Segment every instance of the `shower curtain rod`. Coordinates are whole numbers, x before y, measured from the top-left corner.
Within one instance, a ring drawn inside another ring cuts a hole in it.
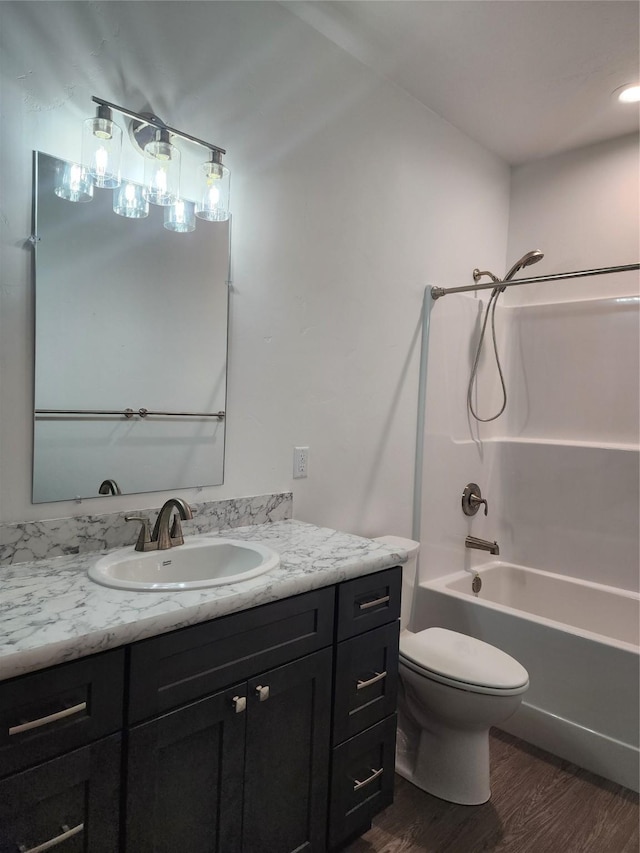
[[[594,269],[546,275],[502,282],[501,281],[450,288],[431,287],[431,296],[434,301],[443,296],[450,294],[479,290],[510,287],[518,285],[560,280],[636,270],[640,270],[640,263]]]

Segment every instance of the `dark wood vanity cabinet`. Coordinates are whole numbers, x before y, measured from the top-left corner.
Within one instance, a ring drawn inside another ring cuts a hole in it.
[[[335,849],[370,826],[371,817],[391,802],[393,788],[400,569],[395,568],[195,625],[0,684],[0,853],[51,849],[103,853],[320,853]]]

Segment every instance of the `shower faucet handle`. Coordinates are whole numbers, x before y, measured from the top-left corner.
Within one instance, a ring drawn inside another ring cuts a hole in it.
[[[484,504],[484,515],[488,516],[488,503],[486,499],[482,498],[482,494],[479,486],[475,483],[468,483],[464,490],[462,497],[462,507],[463,513],[467,516],[474,516],[477,512],[480,506]]]

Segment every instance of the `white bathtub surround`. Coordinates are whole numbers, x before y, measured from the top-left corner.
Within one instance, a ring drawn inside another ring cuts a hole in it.
[[[0,594],[0,680],[244,609],[343,581],[351,577],[372,573],[407,561],[406,551],[356,536],[288,519],[271,523],[238,528],[218,534],[230,538],[263,542],[280,555],[280,567],[265,574],[239,583],[183,592],[133,592],[107,588],[89,580],[86,569],[99,555],[62,556],[54,559],[13,565],[4,569]]]
[[[152,523],[158,509],[146,509],[37,521],[0,524],[0,566],[55,557],[60,555],[83,554],[135,544],[140,525],[125,521],[125,515],[140,514],[150,516]],[[182,523],[185,534],[198,534],[220,529],[259,524],[291,518],[293,497],[290,492],[190,504],[195,518]]]
[[[504,415],[492,424],[469,424],[465,414],[465,399],[470,367],[470,346],[480,301],[465,295],[452,295],[436,301],[431,318],[422,522],[421,579],[440,577],[444,566],[455,572],[484,562],[484,555],[463,549],[466,534],[497,541],[509,561],[628,590],[638,591],[638,555],[640,548],[639,362],[640,344],[640,297],[622,296],[565,303],[524,305],[497,308],[498,341],[510,399]],[[499,396],[490,344],[481,359],[479,413],[494,411]],[[489,503],[489,514],[466,518],[460,508],[460,495],[467,482],[477,482]],[[614,277],[605,277],[607,288],[615,287]]]
[[[640,616],[640,594],[497,561],[476,567],[484,585],[478,595],[472,593],[470,576],[463,571],[419,584],[415,618],[420,624],[441,625],[471,635],[500,648],[520,661],[530,674],[530,688],[520,709],[502,728],[576,764],[634,790],[639,790],[639,752],[638,733],[640,682],[638,637]]]

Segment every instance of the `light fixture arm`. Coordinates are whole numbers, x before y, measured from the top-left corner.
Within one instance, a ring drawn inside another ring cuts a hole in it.
[[[193,143],[206,148],[220,156],[226,154],[226,150],[177,129],[171,127],[167,125],[155,116],[146,115],[124,108],[92,95],[92,101],[102,107],[118,112],[143,124],[149,125],[156,128]]]

